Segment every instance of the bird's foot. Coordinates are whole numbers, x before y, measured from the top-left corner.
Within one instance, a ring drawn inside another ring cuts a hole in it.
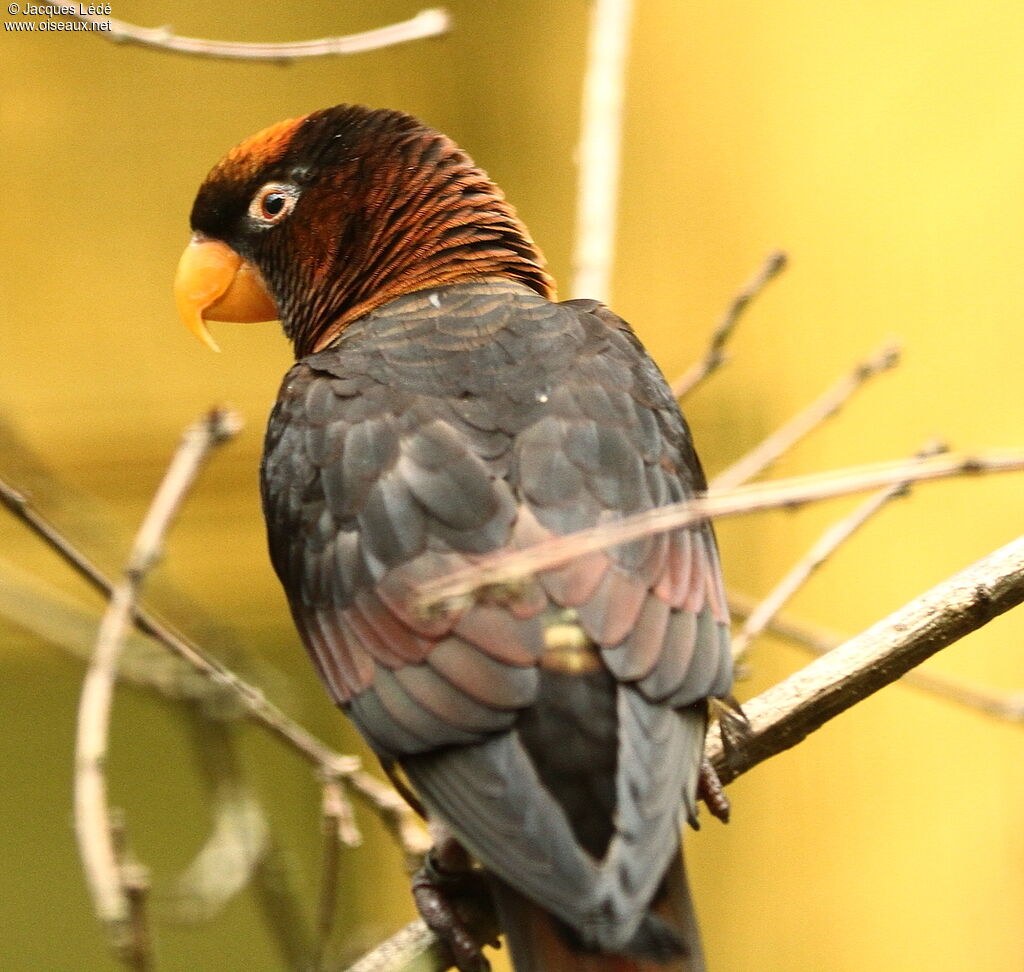
[[[730,803],[723,786],[717,774],[709,760],[703,759],[699,773],[697,792],[699,798],[704,801],[711,814],[724,823],[729,822],[730,810]]]
[[[436,846],[428,853],[423,866],[412,878],[412,892],[418,911],[426,924],[448,948],[459,972],[489,972],[491,966],[469,927],[474,923],[467,911],[471,911],[473,903],[488,899],[489,891],[483,875],[473,869],[465,851],[456,841],[450,840]]]

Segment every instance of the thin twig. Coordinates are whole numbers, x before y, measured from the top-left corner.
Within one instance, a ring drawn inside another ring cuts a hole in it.
[[[897,345],[887,345],[860,363],[849,373],[824,392],[821,396],[796,415],[742,458],[715,476],[710,483],[711,488],[718,490],[730,489],[748,481],[765,471],[784,453],[825,421],[835,416],[853,395],[870,379],[899,365],[900,349]]]
[[[334,929],[339,882],[339,870],[342,847],[357,847],[361,842],[361,836],[356,826],[353,809],[345,792],[342,781],[336,777],[324,779],[322,795],[323,860],[321,867],[321,882],[318,907],[316,938],[314,946],[312,968],[323,969],[327,950]]]
[[[586,69],[583,86],[578,166],[575,242],[571,296],[609,301],[610,297],[618,202],[624,92],[632,6],[632,0],[593,0]]]
[[[157,641],[215,686],[230,692],[238,699],[246,716],[293,749],[322,774],[339,776],[347,782],[361,799],[381,820],[399,843],[409,870],[415,870],[430,844],[413,811],[391,788],[364,771],[358,758],[337,753],[268,701],[261,690],[248,683],[175,632],[141,606],[134,605],[134,621],[137,628]],[[0,479],[0,502],[98,590],[110,596],[114,586],[73,543],[36,511],[20,491]],[[171,687],[162,682],[154,683],[140,670],[137,681],[167,694]]]
[[[394,789],[365,771],[345,774],[345,781],[355,795],[372,807],[378,816],[397,841],[403,854],[404,867],[407,873],[412,874],[421,866],[423,856],[431,846],[430,837],[411,808]]]
[[[1009,723],[1024,725],[1024,691],[1008,692],[999,692],[983,686],[969,684],[931,671],[916,669],[905,674],[901,681],[918,689]]]
[[[741,660],[754,639],[759,636],[781,609],[825,562],[862,527],[891,501],[908,494],[910,483],[902,480],[872,495],[849,514],[830,526],[818,539],[807,552],[782,578],[749,615],[732,642],[732,651],[735,660]],[[937,455],[948,450],[942,442],[931,442],[916,453],[918,457]]]
[[[444,8],[430,8],[422,11],[409,20],[360,33],[289,43],[254,43],[219,41],[175,35],[170,27],[144,28],[110,17],[84,13],[71,13],[74,19],[96,25],[95,34],[115,42],[175,53],[208,58],[262,61],[286,63],[305,58],[362,53],[447,33],[451,25],[451,17]]]
[[[486,555],[468,566],[418,586],[418,609],[428,614],[439,609],[458,609],[480,592],[488,589],[503,596],[516,595],[515,587],[538,572],[559,566],[577,557],[665,531],[687,527],[701,521],[783,507],[792,508],[814,501],[906,482],[917,482],[953,476],[1023,470],[1024,450],[1009,450],[972,455],[960,454],[875,463],[771,482],[750,484],[731,490],[718,490],[684,502],[667,505],[608,524],[550,538],[515,552]]]
[[[265,852],[259,861],[251,888],[252,895],[267,923],[269,932],[278,947],[281,969],[307,969],[310,952],[310,948],[303,948],[302,943],[313,941],[305,905],[305,875],[299,873],[301,866],[290,849],[281,845],[271,832]]]
[[[211,919],[256,876],[271,844],[270,828],[263,806],[244,778],[237,751],[232,726],[221,720],[190,719],[189,727],[197,764],[208,794],[214,820],[207,839],[177,880],[173,890],[176,920],[193,923]],[[310,938],[298,939],[303,929],[294,920],[282,921],[270,914],[268,924],[288,936],[280,946],[293,965],[308,956]]]
[[[795,675],[742,705],[750,724],[749,732],[731,739],[725,751],[717,723],[709,735],[706,751],[723,783],[730,782],[759,763],[792,746],[859,701],[902,676],[926,658],[1024,601],[1024,536],[954,575],[822,658],[816,659]],[[450,967],[434,936],[420,921],[413,921],[350,968],[348,972],[441,972]]]
[[[110,826],[116,856],[120,863],[120,876],[127,903],[129,932],[126,936],[126,948],[123,958],[126,965],[137,972],[146,972],[154,966],[152,943],[149,927],[147,906],[151,889],[149,870],[136,859],[128,844],[123,815],[120,811],[112,811]]]
[[[233,692],[243,707],[247,716],[293,748],[316,768],[340,771],[357,769],[360,763],[353,757],[341,756],[285,714],[265,697],[262,691],[241,678],[179,634],[140,605],[132,604],[135,626],[161,643],[177,656],[215,684]],[[42,539],[98,591],[109,598],[113,595],[114,584],[66,537],[43,517],[20,491],[0,479],[0,503]]]
[[[145,972],[153,967],[153,956],[152,941],[149,928],[148,908],[150,885],[148,870],[132,858],[121,859],[120,876],[128,906],[130,934],[126,937],[129,943],[129,952],[126,958],[126,964],[137,972]]]
[[[725,754],[718,732],[710,734],[707,752],[723,782],[728,782],[766,759],[793,746],[835,716],[901,676],[933,654],[1024,601],[1024,537],[1021,537],[944,581],[879,622],[742,706],[750,724],[750,733],[739,742],[731,741]]]
[[[1024,691],[1003,692],[982,686],[966,684],[958,680],[919,668],[910,671],[901,677],[901,683],[1006,722],[1024,725]],[[796,621],[784,616],[776,616],[769,621],[766,631],[777,637],[787,640],[814,654],[824,655],[846,641],[848,637],[828,629],[802,621]],[[744,619],[750,616],[759,603],[754,598],[731,591],[727,595],[730,612],[733,616]]]
[[[78,712],[74,790],[75,824],[81,858],[98,917],[108,926],[115,949],[127,961],[141,954],[132,967],[143,969],[149,964],[132,917],[132,908],[114,841],[107,797],[105,769],[111,706],[118,657],[125,632],[129,626],[136,595],[147,574],[159,557],[164,537],[197,473],[213,448],[230,438],[241,425],[234,413],[217,410],[187,430],[134,541],[122,580],[115,588],[99,630],[95,651],[85,676]]]
[[[777,251],[769,255],[757,273],[740,290],[713,331],[703,358],[695,363],[681,376],[672,382],[671,389],[675,398],[684,398],[728,361],[723,349],[748,306],[764,289],[767,285],[785,269],[788,259],[785,252]]]
[[[46,581],[0,556],[0,616],[61,649],[80,662],[92,657],[99,615]],[[127,634],[118,669],[118,679],[130,685],[151,690],[171,700],[193,702],[205,713],[207,708],[216,711],[223,710],[229,697],[224,689],[196,676],[193,671],[153,639],[138,632]]]
[[[250,878],[287,967],[296,967],[309,956],[309,936],[305,934],[303,916],[297,903],[290,866],[267,829],[254,794],[243,786],[236,758],[220,755],[231,743],[229,722],[242,714],[230,691],[200,676],[152,638],[136,633],[126,635],[118,665],[118,684],[148,689],[172,701],[187,703],[183,708],[194,737],[199,765],[212,792],[214,826],[206,842],[176,886],[177,917],[186,920],[205,920]],[[0,558],[0,614],[83,660],[91,657],[97,624],[96,615],[63,594]],[[251,868],[239,862],[247,847],[258,846],[258,853],[250,854]]]

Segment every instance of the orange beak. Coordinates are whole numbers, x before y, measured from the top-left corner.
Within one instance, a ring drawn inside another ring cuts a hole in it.
[[[180,317],[188,329],[200,340],[213,350],[220,351],[205,325],[208,320],[247,323],[253,323],[278,320],[279,312],[258,269],[222,242],[206,238],[198,233],[193,235],[179,262],[174,283],[175,300]]]

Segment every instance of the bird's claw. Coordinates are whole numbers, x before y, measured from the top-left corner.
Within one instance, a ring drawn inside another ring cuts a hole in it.
[[[699,773],[697,795],[707,806],[711,814],[724,823],[728,823],[730,815],[730,803],[720,780],[713,766],[707,759],[703,759],[701,765]]]
[[[460,905],[489,894],[483,876],[471,870],[459,871],[445,870],[439,861],[440,855],[433,850],[427,855],[422,868],[412,877],[412,893],[419,913],[425,923],[449,949],[458,972],[490,972],[491,966],[471,932],[464,916],[460,912]]]

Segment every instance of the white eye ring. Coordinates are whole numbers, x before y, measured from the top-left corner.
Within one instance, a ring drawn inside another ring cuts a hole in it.
[[[294,209],[300,195],[300,190],[295,185],[287,183],[270,182],[261,187],[252,198],[248,212],[251,219],[264,226],[273,226],[283,221]]]

